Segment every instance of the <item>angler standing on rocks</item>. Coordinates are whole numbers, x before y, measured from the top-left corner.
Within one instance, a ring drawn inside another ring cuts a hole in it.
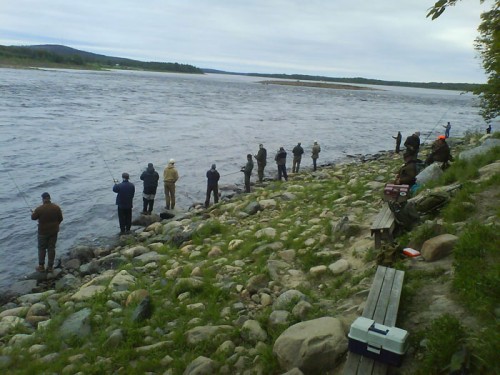
[[[287,153],[284,149],[284,147],[280,147],[278,151],[275,156],[275,160],[277,165],[278,171],[278,179],[281,180],[283,176],[287,182],[288,181],[288,177],[286,169],[286,161]]]
[[[247,162],[245,166],[240,170],[245,173],[244,174],[245,193],[250,193],[250,181],[251,175],[254,165],[253,166],[252,156],[251,154],[247,154]]]
[[[53,272],[53,268],[55,257],[55,250],[60,224],[63,220],[62,212],[59,206],[51,202],[51,198],[49,192],[45,192],[41,195],[43,204],[39,206],[32,212],[31,219],[34,220],[38,220],[38,252],[39,264],[36,268],[36,271],[41,272],[46,271],[44,266],[46,253],[48,258],[47,267],[47,272]]]
[[[258,153],[254,156],[257,161],[257,169],[259,182],[262,182],[264,177],[264,171],[267,161],[267,151],[263,146],[263,144],[259,144],[259,149]]]
[[[316,171],[317,169],[317,160],[319,157],[319,153],[321,152],[321,148],[317,141],[314,141],[314,143],[312,147],[312,157],[311,155],[313,162],[313,171]]]
[[[170,210],[175,208],[175,184],[179,177],[177,170],[174,165],[176,160],[170,158],[168,165],[164,170],[163,175],[165,195],[166,204],[165,209]]]
[[[119,184],[115,182],[115,184],[113,187],[113,192],[117,193],[116,200],[116,204],[118,207],[118,214],[120,230],[120,235],[126,234],[130,233],[132,217],[133,200],[135,192],[135,187],[133,183],[129,182],[129,174],[125,172],[121,174],[123,181]]]
[[[219,196],[218,195],[218,182],[220,178],[220,174],[219,173],[216,169],[216,164],[212,164],[211,169],[207,171],[206,175],[207,179],[207,188],[205,204],[205,208],[208,208],[210,203],[210,197],[212,192],[213,192],[214,198],[214,204],[217,204]]]
[[[301,144],[300,142],[292,149],[293,157],[292,173],[298,173],[301,161],[302,156],[304,153],[303,147],[302,149]]]
[[[141,174],[140,178],[143,182],[143,210],[142,215],[151,215],[153,210],[155,195],[157,190],[159,178],[159,174],[156,172],[152,163],[149,163],[147,169]]]

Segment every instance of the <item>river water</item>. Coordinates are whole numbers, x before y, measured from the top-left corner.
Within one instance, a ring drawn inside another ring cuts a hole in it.
[[[267,177],[275,176],[274,154],[280,145],[289,151],[297,142],[301,142],[306,152],[302,165],[311,166],[310,149],[314,140],[318,140],[322,148],[319,163],[335,162],[353,154],[367,154],[394,148],[392,136],[401,130],[403,139],[418,129],[431,140],[449,120],[452,124],[451,137],[469,130],[483,130],[485,125],[478,113],[477,102],[471,95],[455,92],[409,88],[383,87],[368,91],[323,89],[259,84],[260,78],[225,75],[189,75],[147,72],[117,71],[99,72],[89,71],[0,69],[0,146],[1,164],[0,205],[0,287],[6,287],[34,270],[37,263],[36,222],[30,219],[30,209],[41,204],[41,193],[48,190],[53,201],[61,206],[64,216],[57,247],[57,256],[62,255],[77,243],[104,244],[107,238],[114,238],[119,231],[112,180],[127,170],[136,186],[134,217],[142,210],[142,184],[138,177],[150,161],[161,174],[169,158],[174,158],[180,175],[177,185],[177,209],[187,208],[194,202],[204,201],[206,182],[205,173],[214,162],[222,176],[220,184],[243,184],[243,177],[239,170],[246,160],[246,154],[257,152],[259,142],[268,149]],[[164,206],[163,189],[160,184],[156,201],[156,210]]]

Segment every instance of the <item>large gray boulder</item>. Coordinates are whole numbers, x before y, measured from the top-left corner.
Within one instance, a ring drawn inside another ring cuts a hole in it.
[[[421,249],[421,254],[424,259],[429,262],[438,260],[443,258],[447,256],[452,252],[453,248],[458,240],[458,237],[450,234],[444,234],[432,238],[424,242]]]
[[[60,328],[60,333],[61,337],[65,338],[74,337],[83,338],[89,335],[91,332],[90,318],[91,312],[90,308],[86,308],[72,314],[65,320]]]
[[[323,317],[318,319],[302,322],[294,325],[285,330],[278,338],[274,344],[273,351],[276,356],[282,368],[288,371],[298,367],[305,374],[316,374],[325,373],[330,370],[334,369],[339,358],[346,352],[348,343],[340,319],[329,317]]]

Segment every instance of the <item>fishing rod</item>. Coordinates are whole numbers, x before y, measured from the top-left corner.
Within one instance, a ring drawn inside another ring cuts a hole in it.
[[[451,106],[448,107],[448,108],[439,119],[429,133],[422,143],[425,143],[432,133],[437,126],[448,112],[451,108]]]
[[[19,193],[23,199],[27,207],[30,211],[30,212],[34,212],[33,211],[29,205],[24,195],[21,191],[15,180],[8,170],[7,169],[7,173],[16,187]]]

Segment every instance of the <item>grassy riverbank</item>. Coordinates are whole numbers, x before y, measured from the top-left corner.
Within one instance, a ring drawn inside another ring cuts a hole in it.
[[[36,296],[25,296],[2,308],[2,322],[8,318],[16,323],[8,330],[0,328],[0,368],[4,373],[21,374],[46,373],[125,374],[129,373],[182,374],[199,358],[206,358],[214,373],[279,374],[285,372],[273,352],[273,345],[284,330],[297,323],[327,316],[339,317],[346,329],[362,308],[375,269],[377,256],[369,229],[374,216],[382,205],[380,193],[385,182],[391,181],[402,162],[400,154],[383,153],[366,159],[291,176],[288,182],[276,181],[253,187],[253,192],[213,206],[208,210],[198,208],[180,218],[150,225],[146,230],[123,238],[119,247],[112,249],[93,249],[95,265],[111,262],[116,269],[85,274],[77,270],[64,272],[75,278],[74,284],[56,284],[53,289]],[[406,271],[398,325],[411,333],[411,346],[401,369],[394,369],[393,374],[440,374],[450,363],[453,355],[463,349],[470,361],[470,373],[500,372],[496,357],[499,342],[500,296],[499,228],[500,209],[499,172],[481,179],[480,167],[500,161],[500,148],[470,162],[456,161],[433,186],[462,182],[461,189],[442,210],[425,216],[422,224],[398,237],[401,247],[414,246],[437,234],[450,233],[459,238],[452,256],[432,263],[398,257],[392,266]],[[90,312],[80,334],[65,336],[64,330],[69,318],[82,311]],[[453,145],[453,155],[478,143],[479,136],[471,134]],[[146,295],[150,298],[152,309],[143,320],[137,317],[138,302]],[[279,307],[283,295],[290,291],[304,296]],[[332,270],[340,259],[347,268],[340,273]],[[261,329],[251,330],[244,322],[256,321]],[[276,311],[289,311],[284,320],[277,319]],[[339,373],[343,363],[341,358],[336,369],[326,373]],[[17,311],[5,315],[7,309]]]

